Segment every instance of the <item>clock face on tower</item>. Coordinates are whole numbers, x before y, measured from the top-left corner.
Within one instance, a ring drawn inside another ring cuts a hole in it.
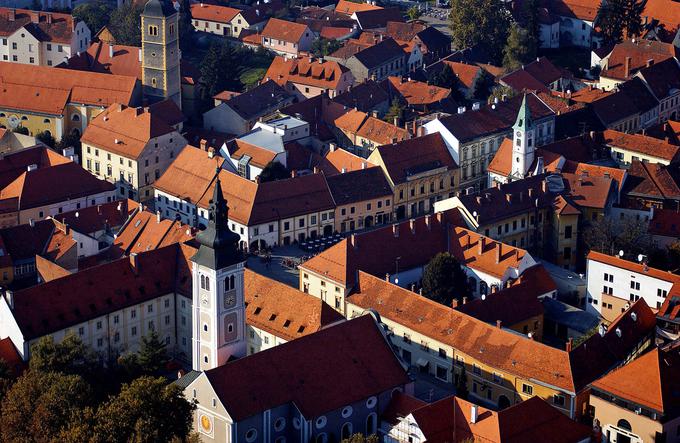
[[[209,306],[209,294],[205,292],[201,294],[200,298],[202,306],[207,307]]]
[[[521,131],[517,131],[516,134],[517,137],[521,137],[522,135]]]
[[[236,297],[234,293],[229,293],[224,295],[224,304],[225,308],[230,308],[234,306],[236,301]]]

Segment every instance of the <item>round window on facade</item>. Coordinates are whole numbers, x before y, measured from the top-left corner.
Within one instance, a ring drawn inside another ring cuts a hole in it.
[[[343,409],[341,413],[341,414],[343,418],[347,418],[351,416],[352,415],[353,409],[351,406],[348,406],[344,408]]]
[[[296,417],[294,417],[293,420],[293,427],[298,430],[299,430],[301,426],[301,422],[300,418]]]
[[[285,428],[286,422],[285,418],[281,417],[280,417],[276,419],[274,423],[274,428],[277,432],[281,431]]]
[[[327,422],[327,418],[325,416],[321,416],[319,417],[318,417],[315,423],[318,430],[319,429],[324,428]]]
[[[246,432],[245,437],[246,441],[249,443],[254,442],[257,438],[258,433],[256,429],[252,428]]]
[[[377,399],[374,395],[373,397],[370,397],[366,402],[366,404],[367,408],[371,409],[375,407],[377,403]]]

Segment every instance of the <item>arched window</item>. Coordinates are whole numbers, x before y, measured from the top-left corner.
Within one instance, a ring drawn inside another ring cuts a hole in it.
[[[47,118],[43,120],[43,123],[46,124],[50,124],[50,119],[47,119]]]
[[[352,434],[352,424],[348,422],[344,424],[343,425],[341,431],[341,438],[342,440],[350,438]]]
[[[77,114],[73,114],[71,118],[73,122],[74,121],[80,121],[80,116]]]
[[[365,436],[369,436],[377,433],[376,425],[377,421],[377,417],[375,413],[370,413],[372,414],[369,414],[366,420],[366,431]]]
[[[617,423],[617,427],[628,431],[632,431],[632,428],[630,424],[627,420],[623,419],[620,419]]]
[[[201,289],[205,289],[205,277],[206,276],[202,275],[200,277],[200,283]]]
[[[232,275],[229,280],[230,280],[230,290],[236,289],[235,288],[235,277]]]
[[[327,443],[327,437],[326,433],[322,433],[316,436],[316,443]]]
[[[226,292],[231,290],[230,281],[229,277],[225,277],[224,282],[224,291]]]
[[[26,116],[22,116],[21,119],[23,121],[27,121],[28,119],[28,117]]]
[[[210,281],[209,277],[206,276],[205,281],[205,288],[206,290],[210,290]]]

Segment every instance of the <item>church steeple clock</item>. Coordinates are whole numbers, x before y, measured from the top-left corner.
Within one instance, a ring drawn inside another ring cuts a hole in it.
[[[533,162],[534,158],[536,138],[535,137],[535,126],[532,120],[530,110],[527,101],[527,96],[525,93],[517,117],[516,121],[513,127],[513,134],[512,167],[511,174],[514,179],[521,179],[526,177],[529,168]]]
[[[228,205],[223,196],[218,171],[216,175],[213,197],[209,206],[209,220],[207,228],[195,237],[200,246],[196,254],[192,257],[193,301],[192,326],[193,330],[192,347],[193,369],[203,371],[223,365],[231,357],[242,357],[246,355],[246,333],[244,291],[244,281],[245,259],[239,248],[239,236],[228,228]]]

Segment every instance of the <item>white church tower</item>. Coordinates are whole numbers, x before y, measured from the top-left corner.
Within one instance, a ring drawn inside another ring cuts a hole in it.
[[[513,127],[513,154],[511,176],[513,180],[525,178],[529,168],[534,160],[536,139],[535,134],[536,129],[531,118],[531,114],[527,101],[527,95],[525,94],[515,123]]]
[[[246,355],[246,333],[244,291],[244,279],[245,259],[238,247],[240,237],[228,228],[228,210],[227,203],[223,197],[219,177],[217,175],[213,196],[209,208],[209,220],[208,227],[197,235],[196,239],[200,244],[199,250],[192,258],[193,301],[192,312],[192,365],[194,370],[205,371],[225,364],[230,357],[242,357]]]

